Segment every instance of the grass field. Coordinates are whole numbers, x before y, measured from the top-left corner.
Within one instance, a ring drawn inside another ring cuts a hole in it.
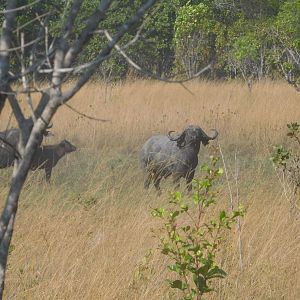
[[[225,279],[214,281],[216,291],[206,299],[300,299],[300,218],[290,218],[289,204],[268,157],[274,144],[287,142],[286,133],[286,122],[300,121],[299,94],[283,82],[267,82],[255,85],[250,93],[246,86],[235,82],[227,83],[194,82],[187,85],[192,94],[181,86],[145,81],[123,83],[112,87],[99,84],[91,84],[83,88],[70,103],[73,107],[86,114],[110,120],[104,123],[92,121],[78,115],[63,106],[55,116],[53,129],[54,137],[46,139],[45,143],[52,144],[66,138],[78,147],[78,151],[63,158],[53,172],[53,179],[50,185],[44,183],[42,171],[31,172],[22,194],[10,254],[6,282],[5,299],[179,299],[168,289],[164,280],[167,276],[165,259],[157,252],[145,262],[145,255],[150,248],[155,249],[158,241],[152,238],[151,229],[160,225],[150,215],[150,207],[161,206],[168,202],[168,191],[172,188],[169,182],[162,182],[163,194],[159,198],[153,188],[148,193],[143,190],[143,174],[138,165],[138,151],[142,144],[149,136],[174,130],[179,131],[189,124],[199,124],[207,133],[212,128],[217,128],[220,132],[218,140],[200,150],[200,163],[206,162],[210,154],[219,154],[220,147],[224,155],[234,202],[238,188],[239,199],[248,210],[242,221],[242,252],[244,267],[240,271],[237,233],[234,228],[218,256],[218,261],[228,274]],[[220,187],[220,198],[216,209],[229,209],[230,195],[227,182],[223,177]],[[5,199],[8,189],[11,170],[0,170],[0,198]],[[7,106],[0,118],[0,128],[5,129],[10,112]]]

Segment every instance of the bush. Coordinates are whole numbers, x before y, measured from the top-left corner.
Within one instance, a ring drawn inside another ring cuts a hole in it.
[[[217,193],[214,188],[217,179],[223,174],[223,170],[217,167],[218,159],[211,156],[211,161],[209,165],[205,165],[201,167],[204,174],[203,179],[193,179],[193,190],[191,194],[185,196],[178,191],[171,194],[168,208],[156,208],[152,210],[152,216],[159,218],[163,223],[161,227],[155,232],[155,236],[159,239],[159,248],[162,254],[168,257],[172,263],[168,265],[168,269],[175,274],[175,279],[166,279],[171,288],[182,290],[183,299],[201,299],[203,294],[207,293],[212,291],[211,280],[217,278],[225,278],[226,272],[216,263],[216,255],[224,239],[225,230],[230,230],[232,224],[236,221],[237,217],[243,215],[243,210],[241,207],[229,215],[224,211],[220,212],[217,218],[211,218],[206,215],[209,208],[217,203]]]

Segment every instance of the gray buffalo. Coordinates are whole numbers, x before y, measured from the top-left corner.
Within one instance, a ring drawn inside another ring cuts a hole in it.
[[[146,170],[147,174],[144,185],[146,189],[148,188],[152,181],[153,181],[155,188],[160,192],[160,182],[162,178],[166,178],[172,174],[173,182],[178,184],[181,177],[185,178],[187,183],[188,189],[191,190],[191,182],[194,176],[195,170],[198,164],[198,155],[200,148],[200,144],[207,145],[209,141],[217,138],[218,132],[214,128],[212,136],[208,136],[199,126],[189,125],[183,132],[176,136],[171,136],[172,130],[166,135],[159,135],[150,137],[143,146],[140,153],[140,162],[143,169]]]

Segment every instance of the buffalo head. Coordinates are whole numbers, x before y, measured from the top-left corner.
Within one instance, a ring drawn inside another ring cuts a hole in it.
[[[175,131],[170,131],[168,134],[169,139],[172,141],[176,141],[179,148],[180,148],[184,147],[188,145],[191,146],[195,145],[200,145],[200,141],[204,146],[208,144],[210,140],[212,140],[216,139],[218,135],[218,131],[216,129],[212,129],[213,133],[212,136],[208,136],[199,126],[189,125],[182,133],[175,136],[171,136],[171,133]]]

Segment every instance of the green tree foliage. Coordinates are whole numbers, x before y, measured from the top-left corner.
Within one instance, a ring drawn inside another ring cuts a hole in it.
[[[171,69],[173,57],[173,50],[172,43],[173,29],[174,25],[172,21],[175,17],[175,8],[172,2],[164,1],[150,12],[151,18],[146,18],[143,24],[138,24],[143,26],[140,37],[133,46],[127,49],[126,52],[131,58],[143,68],[160,75],[165,74],[169,74]],[[113,1],[111,8],[112,12],[99,29],[100,31],[94,35],[86,49],[85,55],[81,57],[81,62],[86,62],[98,52],[106,41],[105,35],[100,30],[105,29],[112,35],[126,19],[140,6],[143,1],[139,0],[125,0],[121,1]],[[129,67],[121,56],[116,53],[109,59],[105,65],[105,69],[99,70],[99,74],[116,78],[124,78],[129,71]],[[78,27],[83,26],[86,15],[97,5],[98,1],[85,0],[82,10],[81,20],[78,23]],[[137,27],[127,34],[122,46],[134,38],[139,27]],[[144,37],[144,32],[148,33]]]
[[[191,78],[200,68],[205,66],[208,62],[212,60],[214,56],[214,48],[215,30],[216,22],[213,17],[211,9],[206,3],[192,4],[188,3],[180,8],[177,13],[177,16],[175,22],[175,32],[174,39],[176,50],[176,61],[177,71],[184,72]]]
[[[189,1],[179,10],[175,23],[175,42],[181,58],[189,54],[189,49],[196,61],[194,65],[202,66],[203,61],[215,63],[218,75],[229,77],[242,77],[249,82],[269,76],[274,76],[275,72],[283,73],[285,77],[291,81],[296,81],[299,76],[299,67],[300,19],[299,0],[276,1],[272,0],[264,1],[260,0],[240,1]],[[180,60],[175,61],[180,65]],[[191,66],[190,61],[186,65]],[[205,36],[201,35],[203,31]]]
[[[280,8],[280,10],[272,26],[273,47],[272,56],[274,64],[285,77],[288,81],[297,85],[300,85],[300,0],[289,0],[284,3]]]
[[[190,77],[210,62],[213,67],[211,73],[206,75],[212,78],[243,78],[249,83],[266,77],[277,78],[282,76],[295,85],[300,84],[300,0],[161,0],[148,14],[143,24],[139,24],[127,34],[122,46],[135,37],[140,25],[142,29],[138,40],[130,47],[126,51],[130,58],[143,68],[160,76]],[[48,9],[49,44],[53,41],[61,29],[71,5],[72,0],[42,1],[37,5],[18,13],[18,23],[25,34],[26,41],[30,41],[40,28],[39,20],[35,17]],[[83,54],[78,58],[80,64],[89,61],[101,48],[106,39],[103,29],[113,34],[127,17],[141,4],[144,0],[114,0],[111,7],[112,12],[93,35]],[[115,51],[105,65],[100,68],[98,74],[101,78],[121,79],[132,73],[132,69],[126,62],[124,58]],[[83,27],[87,16],[99,3],[99,0],[85,0],[75,27],[74,38]],[[19,6],[33,1],[21,0]],[[20,41],[13,41],[17,46]],[[4,9],[3,5],[0,4],[0,9]],[[138,76],[145,76],[134,72]],[[22,26],[29,22],[28,26]],[[34,22],[29,21],[36,18]]]

